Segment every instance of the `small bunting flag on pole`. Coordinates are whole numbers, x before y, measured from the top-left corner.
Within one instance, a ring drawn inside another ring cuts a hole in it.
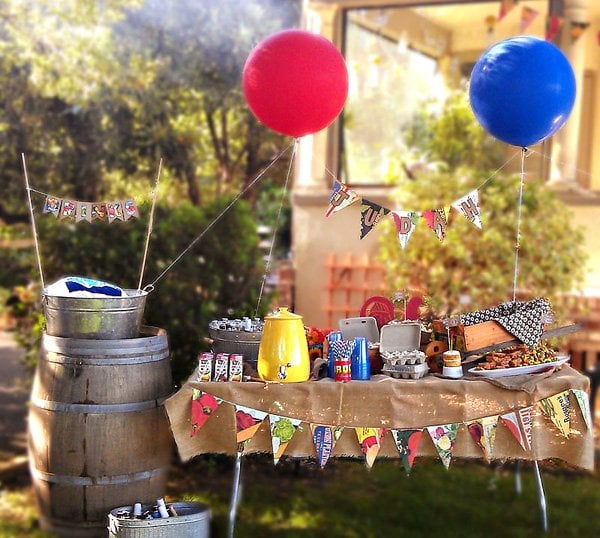
[[[43,213],[49,213],[58,218],[60,212],[62,200],[58,198],[51,196],[47,196],[44,204]]]
[[[409,476],[412,469],[417,452],[417,449],[423,433],[421,429],[392,429],[392,434],[399,454],[407,476]]]

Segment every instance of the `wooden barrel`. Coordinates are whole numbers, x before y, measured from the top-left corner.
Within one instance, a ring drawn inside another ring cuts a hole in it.
[[[42,527],[59,535],[82,537],[105,536],[109,511],[115,507],[135,503],[153,503],[165,494],[166,479],[173,446],[169,425],[162,403],[173,392],[167,335],[163,329],[144,327],[139,338],[114,340],[74,339],[44,335],[41,358],[37,368],[32,389],[28,429],[28,442],[30,469]]]

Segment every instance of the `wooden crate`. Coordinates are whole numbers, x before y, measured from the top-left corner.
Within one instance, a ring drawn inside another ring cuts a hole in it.
[[[468,326],[458,325],[450,328],[450,335],[453,340],[453,348],[461,351],[472,351],[515,340],[515,337],[507,331],[496,321],[487,321],[477,324]],[[439,336],[445,337],[447,333],[442,321],[438,320],[433,322],[434,333]]]

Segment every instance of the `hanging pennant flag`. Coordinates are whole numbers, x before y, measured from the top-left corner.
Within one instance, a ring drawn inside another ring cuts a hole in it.
[[[445,237],[446,230],[447,224],[447,220],[446,213],[444,208],[440,208],[433,210],[427,210],[422,213],[422,216],[425,220],[430,229],[436,234],[437,238],[442,242]]]
[[[571,390],[575,397],[585,422],[588,429],[592,429],[592,419],[588,394],[584,390],[578,389],[571,389]]]
[[[278,416],[279,415],[269,414],[270,427],[272,443],[274,463],[276,465],[283,454],[288,444],[293,437],[300,425],[301,421],[302,420]]]
[[[92,203],[92,207],[91,212],[92,220],[101,220],[105,218],[106,218],[106,204],[104,203]]]
[[[524,437],[519,426],[519,418],[515,412],[511,412],[500,416],[500,418],[504,424],[505,424],[524,450],[527,450],[526,446],[526,442]]]
[[[551,15],[546,22],[546,28],[545,41],[552,41],[559,31],[561,24],[561,18],[555,15]]]
[[[335,445],[344,430],[343,426],[333,426],[314,424],[310,424],[313,440],[317,455],[318,460],[321,468],[324,468],[334,449]]]
[[[108,222],[111,223],[116,220],[124,220],[122,205],[120,201],[116,201],[112,202],[106,203],[106,209],[108,218]]]
[[[139,212],[136,204],[133,199],[129,199],[123,201],[124,220],[128,220],[131,218],[139,218]]]
[[[495,441],[498,416],[490,416],[466,422],[468,430],[476,444],[481,448],[484,458],[488,462],[490,461],[493,453],[493,449]]]
[[[568,396],[569,392],[568,390],[544,399],[539,402],[540,407],[545,414],[549,417],[559,430],[564,437],[569,437],[570,429],[570,402]]]
[[[60,213],[60,219],[75,217],[76,207],[76,202],[69,200],[63,200],[62,203]]]
[[[212,415],[216,411],[223,400],[213,395],[197,389],[193,389],[192,393],[191,414],[191,419],[192,425],[190,433],[190,437],[193,437]]]
[[[349,206],[360,199],[358,195],[355,191],[349,189],[347,185],[335,179],[333,187],[333,191],[329,199],[329,205],[325,216],[328,217],[333,213],[337,212]]]
[[[410,429],[392,429],[392,434],[402,462],[407,476],[409,476],[417,453],[417,449],[422,436],[422,430]]]
[[[518,1],[519,0],[501,0],[501,4],[499,8],[499,10],[498,21],[502,20],[516,5]]]
[[[47,196],[44,204],[43,213],[51,213],[53,216],[58,217],[60,212],[62,200],[59,198],[51,196]]]
[[[452,207],[459,212],[473,224],[480,229],[482,229],[482,224],[481,217],[478,194],[478,190],[473,190],[466,195],[452,203]]]
[[[573,40],[574,41],[578,40],[585,31],[591,24],[587,22],[579,22],[571,21],[570,26],[569,33]]]
[[[85,221],[91,222],[92,218],[91,217],[91,204],[88,202],[77,202],[76,206],[76,210],[75,217],[76,222]]]
[[[414,230],[420,216],[420,213],[409,211],[392,211],[392,213],[398,236],[401,247],[404,249]]]
[[[459,423],[444,424],[446,425],[428,426],[427,429],[431,438],[446,469],[448,469],[450,464],[458,431]]]
[[[520,27],[520,32],[523,33],[532,23],[539,13],[532,8],[528,7],[523,7],[521,12]]]
[[[360,238],[361,240],[391,211],[375,203],[363,198],[361,206],[361,231]]]
[[[529,407],[522,408],[518,410],[518,414],[520,422],[525,438],[527,449],[532,449],[533,418],[533,406],[527,406]]]
[[[370,428],[356,427],[355,430],[359,443],[364,454],[365,454],[367,466],[371,468],[381,447],[381,443],[386,430],[385,428]]]
[[[235,404],[236,416],[236,440],[238,444],[238,452],[241,453],[244,451],[252,437],[254,436],[263,421],[267,415],[267,413],[240,405]]]

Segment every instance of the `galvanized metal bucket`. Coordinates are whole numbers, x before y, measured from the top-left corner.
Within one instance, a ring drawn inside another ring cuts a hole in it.
[[[147,296],[147,292],[142,290],[124,290],[127,296],[117,297],[65,297],[48,295],[45,289],[42,293],[43,308],[46,321],[46,331],[48,335],[70,338],[108,340],[134,338],[139,336]]]
[[[209,336],[213,340],[212,347],[215,353],[230,353],[242,354],[244,358],[244,362],[248,364],[255,370],[257,369],[257,362],[260,343],[262,336],[262,331],[258,332],[239,331],[215,329],[209,329]]]
[[[184,502],[171,503],[179,516],[174,517],[144,520],[136,519],[118,518],[116,514],[124,510],[131,510],[131,506],[124,506],[110,511],[108,524],[109,538],[208,538],[210,534],[210,521],[211,513],[207,506],[198,503]],[[150,505],[142,505],[142,511],[149,509]]]

